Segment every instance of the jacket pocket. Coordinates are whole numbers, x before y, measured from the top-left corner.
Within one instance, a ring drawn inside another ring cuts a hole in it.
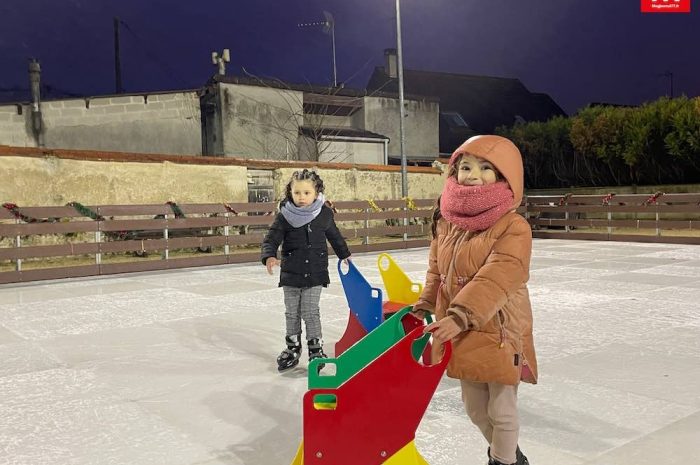
[[[292,250],[281,253],[281,259],[282,257],[281,269],[282,271],[291,272],[298,272],[298,268],[299,264],[298,262],[301,257],[296,253]]]
[[[507,321],[506,320],[506,316],[505,312],[501,309],[496,313],[496,318],[498,323],[499,333],[499,348],[503,348],[505,346],[507,339],[506,325]]]

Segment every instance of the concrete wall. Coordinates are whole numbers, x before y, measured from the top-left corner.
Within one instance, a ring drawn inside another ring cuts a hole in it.
[[[314,152],[308,142],[298,137],[298,126],[357,128],[381,134],[390,138],[389,156],[400,156],[398,99],[379,97],[363,97],[363,107],[349,116],[305,114],[303,107],[303,92],[250,85],[219,83],[220,107],[223,123],[223,152],[225,156],[280,160],[294,159],[305,160],[315,160]],[[439,144],[439,103],[423,100],[406,100],[406,156],[424,159],[438,156]],[[374,161],[374,156],[367,153],[373,149],[357,147],[332,161],[338,161],[342,158],[350,161],[354,153],[359,153],[358,159],[382,163],[383,157]],[[335,143],[333,149],[340,148]]]
[[[288,152],[294,159],[299,126],[304,124],[303,103],[303,92],[254,86],[220,83],[220,106],[222,110],[223,132],[223,152],[227,156],[261,159],[286,160]]]
[[[422,100],[405,100],[406,106],[406,117],[404,121],[405,125],[406,143],[405,147],[407,157],[430,158],[437,158],[439,151],[439,103]],[[364,129],[390,137],[389,150],[389,156],[400,157],[400,137],[398,99],[378,97],[364,97],[364,110],[361,114],[364,118]]]
[[[298,155],[298,159],[305,161],[316,161],[326,163],[369,164],[384,165],[384,141],[370,142],[336,141],[321,141],[317,144],[313,139],[305,136],[299,136],[297,144]]]
[[[161,94],[146,96],[124,96],[90,99],[87,109],[85,100],[73,100],[49,102],[42,105],[46,130],[46,147],[79,149],[110,150],[129,152],[182,154],[201,155],[201,126],[198,95],[194,92],[187,93]]]
[[[363,142],[337,141],[327,142],[323,141],[321,146],[323,150],[319,158],[319,162],[347,163],[356,164],[371,164],[380,165],[384,164],[384,146],[383,142]]]
[[[296,149],[297,153],[296,157],[298,160],[309,161],[317,161],[319,148],[313,138],[304,136],[305,135],[299,135],[297,141]]]
[[[401,177],[400,172],[373,171],[353,169],[348,170],[326,169],[319,166],[316,170],[324,181],[327,198],[334,201],[347,200],[392,200],[401,198]],[[408,173],[409,197],[416,199],[421,198],[436,199],[442,189],[443,179],[439,173]],[[280,168],[275,170],[274,177],[274,190],[276,199],[283,198],[286,185],[289,181],[293,172],[300,168]]]
[[[352,116],[340,116],[330,115],[308,114],[308,113],[304,115],[304,124],[313,128],[329,127],[332,128],[349,128],[356,127],[360,128],[363,126],[354,126],[354,122]]]
[[[30,129],[29,122],[28,107],[20,105],[0,105],[0,145],[7,145],[23,147],[32,147],[36,146]]]
[[[248,202],[247,189],[246,166],[187,165],[167,162],[161,163],[141,163],[71,160],[52,157],[48,158],[0,156],[0,171],[2,178],[0,185],[0,202],[11,202],[23,206],[50,206],[63,205],[71,201],[77,201],[83,204],[138,204],[163,203],[170,200],[183,203]]]
[[[60,100],[43,102],[41,107],[44,127],[45,147],[52,148],[84,149],[129,152],[201,155],[201,128],[199,98],[195,91],[163,94],[104,97],[85,99]],[[16,117],[12,118],[10,130],[5,129],[5,115],[12,111],[16,112],[16,106],[0,107],[0,144],[19,146],[35,146],[29,123],[30,109],[25,105],[22,118],[27,120],[21,124]]]
[[[379,133],[390,138],[389,155],[400,156],[398,100],[393,98],[364,97],[364,107],[350,116],[305,115],[303,111],[303,92],[259,86],[219,83],[217,92],[209,98],[214,112],[205,116],[208,138],[206,142],[210,154],[245,158],[282,160],[298,158],[302,160],[314,160],[304,153],[297,140],[299,127],[304,124],[328,127],[352,127]],[[202,155],[202,122],[199,96],[193,91],[143,95],[130,95],[49,101],[42,103],[45,147],[50,148],[83,149],[106,151],[198,155]],[[438,103],[406,99],[406,148],[408,157],[435,157],[438,152]],[[31,113],[28,106],[0,105],[0,145],[36,147],[30,122]],[[359,154],[355,162],[374,161],[367,147],[355,147],[347,155]]]

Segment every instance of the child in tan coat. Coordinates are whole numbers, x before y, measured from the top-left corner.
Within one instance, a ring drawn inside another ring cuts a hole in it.
[[[528,460],[518,449],[519,419],[517,405],[517,391],[520,380],[536,384],[537,368],[532,332],[532,315],[527,286],[532,243],[531,229],[527,221],[515,211],[521,203],[524,185],[522,158],[516,146],[508,139],[493,135],[472,137],[456,150],[450,158],[448,177],[433,217],[433,232],[425,287],[413,310],[420,319],[428,312],[435,314],[437,321],[427,327],[439,344],[452,340],[453,354],[448,366],[448,376],[461,379],[462,395],[468,416],[481,431],[489,444],[489,465],[528,465]]]

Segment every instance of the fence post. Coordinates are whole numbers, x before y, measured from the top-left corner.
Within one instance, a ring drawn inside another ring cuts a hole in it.
[[[230,252],[229,239],[229,212],[225,212],[224,215],[226,219],[226,223],[224,227],[224,235],[226,239],[226,242],[224,246],[224,254],[228,256]]]
[[[16,271],[21,272],[22,270],[22,259],[17,257],[15,267]],[[15,248],[20,249],[21,247],[21,235],[18,234],[15,239]],[[15,222],[18,226],[20,223],[20,219],[16,217]],[[19,254],[19,250],[18,250],[18,254]]]
[[[659,191],[651,195],[643,204],[646,208],[651,202],[654,206],[655,214],[655,219],[656,237],[661,237],[661,231],[659,223],[660,218],[659,211],[658,198],[664,195],[664,193]]]
[[[97,226],[97,230],[95,231],[94,238],[97,245],[97,251],[95,255],[95,264],[99,266],[101,263],[101,247],[102,237],[101,232],[102,220],[96,220]],[[102,217],[99,205],[96,209],[96,211],[98,218]],[[99,269],[98,272],[99,275]]]
[[[659,217],[658,204],[655,204],[655,216],[656,236],[658,237],[662,236],[661,235],[659,223]]]
[[[169,258],[169,248],[168,241],[169,237],[168,220],[168,214],[164,214],[164,218],[166,222],[165,227],[163,231],[163,235],[165,242],[165,246],[164,251],[162,257],[163,259],[168,260]]]
[[[525,218],[528,222],[529,223],[530,214],[529,209],[529,204],[526,194],[523,198],[523,200],[525,208],[524,216]]]
[[[370,208],[369,206],[365,208],[365,219],[364,226],[365,228],[364,245],[368,245],[369,243],[369,235],[368,231],[369,225],[369,212]]]
[[[98,249],[96,254],[95,255],[95,261],[96,265],[100,265],[101,263],[101,244],[102,240],[101,238],[100,223],[98,220],[98,229],[95,233],[95,242],[97,245]]]
[[[403,220],[403,230],[404,228],[403,236],[404,248],[405,248],[407,240],[407,230],[409,222],[408,214],[409,210],[407,205],[406,204],[403,208],[404,215]]]
[[[557,205],[565,208],[565,213],[564,217],[565,223],[565,233],[570,233],[569,219],[570,217],[568,207],[568,202],[569,198],[574,194],[568,193],[561,197]],[[551,225],[551,218],[550,223]],[[552,205],[552,203],[549,204]]]

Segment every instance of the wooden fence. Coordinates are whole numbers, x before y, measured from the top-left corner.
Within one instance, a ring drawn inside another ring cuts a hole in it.
[[[259,261],[259,246],[274,217],[276,203],[193,204],[171,205],[127,205],[40,207],[19,208],[7,203],[0,210],[0,237],[10,246],[0,247],[0,284],[41,280],[238,263]],[[405,200],[368,202],[364,201],[336,202],[336,220],[353,253],[428,246],[429,220],[434,200],[415,200],[408,209]],[[54,237],[50,245],[38,245],[36,237]]]
[[[700,194],[657,194],[595,195],[529,196],[525,199],[525,215],[533,228],[533,238],[545,238],[642,242],[655,242],[689,244],[700,244]]]
[[[0,284],[64,278],[251,262],[259,261],[259,246],[274,217],[276,203],[125,205],[84,206],[73,203],[63,207],[19,207],[4,203],[0,213]],[[528,196],[519,210],[533,226],[533,237],[545,238],[700,244],[700,194],[637,195]],[[430,218],[434,199],[409,200],[336,202],[336,220],[353,253],[420,247],[429,245]]]

